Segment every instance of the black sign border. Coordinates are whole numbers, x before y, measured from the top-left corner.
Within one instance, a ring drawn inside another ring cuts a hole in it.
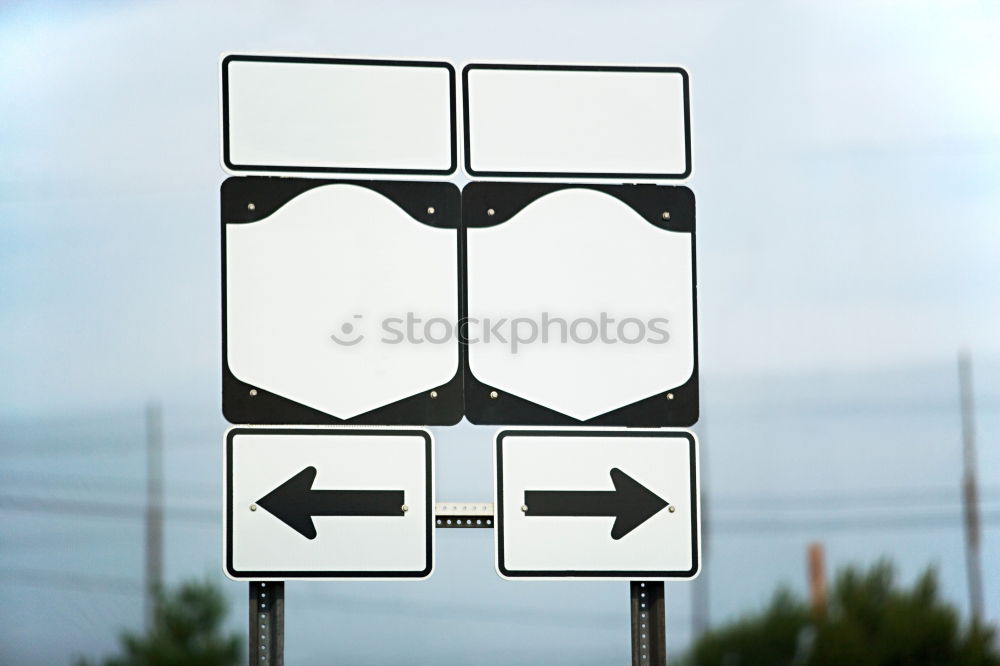
[[[698,526],[698,469],[697,450],[694,435],[690,432],[665,430],[661,432],[645,431],[552,430],[500,430],[495,437],[495,487],[496,491],[495,514],[496,539],[495,544],[497,569],[502,576],[510,578],[618,578],[627,580],[676,578],[693,580],[700,571],[699,549],[700,537]],[[691,465],[690,476],[690,489],[692,544],[692,568],[686,571],[641,571],[541,570],[513,571],[506,569],[504,562],[503,438],[516,436],[599,437],[651,437],[672,438],[681,437],[688,440]]]
[[[464,165],[467,174],[471,177],[585,178],[616,179],[628,178],[647,179],[665,179],[678,180],[688,178],[692,172],[692,162],[689,76],[686,70],[680,67],[597,65],[556,65],[501,63],[469,63],[462,69],[463,99]],[[685,170],[680,173],[629,173],[521,171],[478,171],[472,168],[472,152],[470,118],[469,72],[476,69],[485,70],[559,71],[631,72],[676,73],[682,75],[683,91],[685,150]]]
[[[475,425],[531,426],[571,426],[690,427],[699,419],[699,385],[696,236],[695,229],[695,196],[689,188],[681,186],[557,183],[475,181],[467,184],[462,192],[461,265],[467,266],[467,232],[469,228],[479,228],[501,224],[538,198],[555,191],[573,188],[591,189],[611,195],[628,205],[652,224],[664,229],[690,233],[692,241],[692,283],[693,347],[694,363],[691,376],[685,383],[636,402],[582,421],[484,383],[473,374],[468,346],[468,326],[462,326],[462,341],[465,348],[464,409],[466,418]],[[461,313],[468,314],[468,273],[464,270]],[[671,210],[670,219],[662,220],[662,210]],[[500,206],[501,202],[509,202],[509,207]],[[497,398],[489,397],[494,390]]]
[[[456,108],[457,104],[456,73],[453,65],[445,61],[424,61],[336,58],[266,55],[233,54],[225,56],[221,63],[222,145],[222,157],[225,167],[234,172],[283,172],[306,173],[339,173],[405,175],[431,175],[446,176],[456,173],[458,162]],[[445,68],[449,75],[450,100],[449,107],[450,119],[451,161],[448,169],[415,169],[331,167],[233,164],[230,157],[228,67],[230,62],[264,62],[378,66],[431,67]]]
[[[368,188],[390,199],[414,219],[431,226],[458,229],[457,255],[459,316],[463,320],[465,254],[460,232],[461,194],[456,185],[446,182],[320,179],[259,176],[234,176],[225,180],[220,187],[222,374],[222,412],[227,421],[235,425],[250,423],[264,425],[380,425],[403,426],[426,425],[455,425],[461,420],[464,410],[463,381],[466,347],[458,343],[458,361],[455,374],[448,382],[348,419],[341,419],[243,381],[232,372],[228,363],[226,240],[227,224],[250,223],[264,219],[293,198],[313,188],[330,184],[350,184]],[[427,200],[434,201],[435,214],[427,213]],[[437,398],[430,398],[430,390],[437,390]],[[247,201],[255,203],[252,211],[247,207]]]
[[[434,566],[434,531],[435,521],[433,495],[433,451],[431,434],[424,430],[415,429],[264,428],[233,427],[227,432],[225,447],[225,487],[224,491],[225,511],[225,570],[231,578],[239,580],[275,580],[357,578],[400,578],[425,579],[432,574]],[[237,571],[233,566],[233,449],[235,437],[239,435],[304,435],[381,436],[419,436],[423,438],[425,450],[425,498],[427,521],[425,538],[426,548],[426,567],[420,571],[392,571],[386,572],[356,571]]]

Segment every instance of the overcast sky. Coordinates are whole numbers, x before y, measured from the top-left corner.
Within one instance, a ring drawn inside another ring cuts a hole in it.
[[[0,434],[0,445],[15,451],[37,420],[129,411],[150,396],[166,401],[174,439],[205,443],[168,451],[168,494],[190,477],[217,485],[220,351],[218,187],[225,176],[219,166],[218,60],[223,52],[281,52],[370,57],[682,65],[691,75],[694,172],[689,184],[697,196],[700,361],[704,379],[706,462],[713,494],[726,495],[958,487],[954,357],[962,345],[975,353],[984,484],[1000,485],[1000,306],[1000,39],[1000,5],[988,2],[357,2],[243,3],[6,3],[0,6],[0,372],[0,417],[20,427]],[[719,619],[760,603],[789,569],[799,570],[805,540],[826,534],[790,534],[770,540],[721,534],[711,574]],[[949,598],[965,604],[959,531],[948,535],[830,537],[834,563],[869,561],[883,552],[902,560],[908,575],[933,562],[942,566]],[[439,489],[459,500],[489,496],[488,427],[441,430]],[[525,598],[544,615],[548,592],[502,584],[483,574],[441,574],[427,589],[347,588],[344,595],[402,594],[420,605],[470,592],[481,606]],[[217,533],[168,543],[170,576],[218,572]],[[489,556],[489,545],[442,541],[441,564]],[[529,624],[537,641],[558,630],[564,641],[601,644],[603,633]],[[468,654],[497,627],[458,626],[454,654]],[[81,647],[68,638],[65,644],[17,647],[19,659],[59,657]],[[96,617],[80,633],[99,633],[88,649],[109,650],[116,628]],[[27,611],[17,636],[41,631],[50,600]],[[113,473],[118,462],[84,456],[64,466]],[[324,647],[291,626],[306,664]],[[559,588],[566,607],[589,603],[580,588]],[[999,560],[995,527],[987,533],[987,553]],[[599,587],[593,599],[621,597],[617,588]],[[993,620],[1000,614],[1000,598],[987,594]],[[139,476],[141,457],[120,465]],[[111,571],[126,560],[111,550]],[[419,625],[407,639],[440,625]],[[508,645],[508,663],[524,656]]]
[[[120,402],[140,392],[210,386],[218,355],[216,197],[222,174],[218,166],[217,60],[222,51],[270,51],[438,58],[683,64],[691,72],[695,171],[691,184],[698,196],[702,361],[706,375],[855,368],[927,361],[968,343],[983,355],[1000,350],[1000,313],[990,295],[1000,290],[1000,272],[992,270],[1000,237],[996,214],[1000,103],[996,7],[988,4],[840,3],[500,3],[294,3],[227,3],[15,3],[0,10],[1,95],[0,144],[6,164],[0,182],[5,292],[0,305],[3,366],[15,380],[0,387],[3,413]]]

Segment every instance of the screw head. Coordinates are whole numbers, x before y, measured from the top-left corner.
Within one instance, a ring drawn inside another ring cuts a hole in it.
[[[438,397],[438,393],[436,390],[432,390],[429,394],[429,395],[431,399],[435,399]]]
[[[401,509],[404,513],[408,511],[408,505],[405,505],[405,504],[401,506]]]
[[[664,211],[661,216],[663,220],[667,220],[671,219],[671,215],[669,211]]]
[[[495,215],[495,211],[493,208],[489,208],[487,211],[487,215],[492,217],[493,216]]]
[[[436,212],[434,207],[432,206],[427,208],[427,213],[429,214],[433,214]]]
[[[254,211],[256,207],[254,203],[252,202],[251,202],[247,204],[247,209],[250,211]]]
[[[668,508],[668,510],[670,513],[674,513],[676,511],[676,507],[674,505],[670,505]]]
[[[521,507],[521,511],[526,513],[528,509],[527,505],[522,505]]]
[[[251,504],[250,507],[249,506],[251,512],[255,512],[257,509],[257,505],[255,504]]]
[[[492,399],[497,399],[499,395],[497,391],[496,392],[495,390],[490,392],[489,397]]]
[[[675,396],[674,395],[672,392],[668,392],[666,395],[667,400],[673,400]]]
[[[256,389],[250,389],[249,394],[251,396],[256,396],[258,393]]]

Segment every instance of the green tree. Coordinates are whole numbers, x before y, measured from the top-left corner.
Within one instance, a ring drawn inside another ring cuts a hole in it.
[[[693,645],[685,661],[692,666],[959,666],[1000,666],[1000,656],[994,647],[993,629],[972,623],[963,625],[955,608],[941,599],[934,570],[926,571],[910,589],[898,586],[893,566],[882,561],[866,571],[849,568],[838,574],[831,591],[828,607],[819,615],[811,612],[805,601],[782,589],[765,610],[705,634]]]
[[[227,603],[219,589],[209,582],[186,582],[174,590],[159,595],[158,617],[154,628],[147,633],[123,632],[121,639],[121,655],[103,659],[102,666],[235,666],[241,659],[243,639],[237,634],[225,634],[222,625],[227,612]],[[90,662],[81,659],[77,666],[89,666]]]

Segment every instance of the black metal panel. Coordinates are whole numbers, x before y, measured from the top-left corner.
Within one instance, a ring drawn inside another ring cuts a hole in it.
[[[476,516],[439,514],[436,517],[436,527],[441,528],[459,528],[463,529],[472,528],[481,528],[490,529],[494,527],[494,517],[491,515],[480,515]]]

